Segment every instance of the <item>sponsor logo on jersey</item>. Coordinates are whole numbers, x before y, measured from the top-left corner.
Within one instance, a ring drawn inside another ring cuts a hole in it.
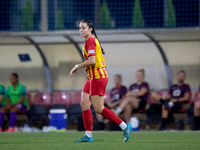
[[[95,50],[90,50],[89,49],[88,54],[94,54],[95,52]]]

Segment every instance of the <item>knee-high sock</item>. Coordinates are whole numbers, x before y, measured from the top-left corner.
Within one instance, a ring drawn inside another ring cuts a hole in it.
[[[82,116],[85,129],[85,131],[92,131],[93,119],[93,118],[92,114],[91,109],[90,109],[83,111],[83,112]]]
[[[165,128],[167,124],[167,118],[162,118],[161,125],[161,127]]]
[[[16,121],[17,113],[15,112],[10,112],[10,125],[8,126],[13,127],[14,127],[16,123]]]
[[[118,125],[119,125],[124,121],[118,117],[114,112],[106,108],[104,108],[101,114],[107,119],[112,122]]]
[[[0,127],[2,127],[4,119],[4,113],[0,112]]]
[[[200,116],[194,116],[194,124],[198,130],[200,127]]]

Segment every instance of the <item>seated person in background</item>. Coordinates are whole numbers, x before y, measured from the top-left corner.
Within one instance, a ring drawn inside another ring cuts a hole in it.
[[[114,111],[117,107],[123,100],[126,94],[127,90],[127,88],[126,87],[122,85],[122,80],[121,75],[117,75],[119,74],[115,75],[114,80],[115,87],[111,90],[111,99],[104,105]],[[104,117],[102,115],[96,114],[98,122],[97,129],[99,130],[103,130],[105,126],[108,122],[108,119],[104,120]]]
[[[5,90],[5,87],[4,86],[0,84],[0,108],[6,105],[6,97],[5,92],[6,94]]]
[[[169,89],[169,94],[163,99],[161,98],[163,97],[156,93],[151,94],[153,95],[151,96],[155,99],[159,100],[162,105],[162,121],[159,130],[162,131],[166,129],[167,121],[169,115],[169,111],[171,113],[178,112],[181,108],[182,110],[183,102],[188,102],[190,98],[190,87],[188,84],[184,84],[185,78],[186,78],[186,74],[185,71],[182,70],[178,72],[177,77],[178,83],[171,86],[170,91]]]
[[[198,96],[198,100],[199,101],[195,102],[194,107],[194,125],[193,130],[200,130],[200,92]],[[200,91],[200,85],[199,87],[199,93]]]
[[[143,69],[137,71],[136,76],[137,82],[130,86],[130,88],[126,95],[125,99],[122,102],[116,110],[115,112],[118,116],[123,110],[124,112],[124,117],[126,122],[129,123],[130,123],[131,113],[132,115],[132,109],[136,109],[134,110],[141,109],[145,109],[148,96],[149,92],[149,88],[148,83],[144,82],[145,73]]]
[[[28,105],[27,100],[26,91],[26,87],[19,83],[18,76],[16,73],[12,73],[14,74],[11,74],[10,79],[11,84],[12,85],[8,86],[6,93],[7,98],[6,102],[6,106],[2,107],[0,110],[0,131],[2,131],[2,125],[4,120],[4,116],[6,113],[10,113],[10,123],[9,128],[5,131],[8,132],[14,132],[15,128],[16,118],[17,112],[22,112],[26,111],[27,105]]]

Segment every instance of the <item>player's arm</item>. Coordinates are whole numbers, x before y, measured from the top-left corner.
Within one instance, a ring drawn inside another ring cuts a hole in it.
[[[164,98],[164,100],[170,100],[172,96],[171,96],[173,93],[173,86],[171,86],[169,90],[168,95],[167,94]]]
[[[82,63],[76,65],[78,65],[78,68],[84,68],[95,64],[96,62],[96,56],[94,55],[90,55],[92,56],[89,56],[88,60]]]
[[[4,96],[2,95],[0,95],[0,103],[2,103]]]
[[[139,97],[145,95],[148,91],[149,90],[145,87],[143,87],[139,90],[141,91],[135,92],[131,92],[130,90],[127,94],[127,96],[132,96]]]
[[[9,89],[7,89],[6,92],[6,104],[7,106],[11,105],[11,102],[9,94]]]
[[[117,105],[121,103],[123,101],[124,97],[112,103],[110,99],[107,103],[107,104],[109,108],[113,108]]]
[[[80,68],[84,68],[95,64],[96,62],[96,56],[94,55],[92,55],[87,58],[89,59],[84,62],[76,65],[75,65],[73,69],[72,69],[70,73],[70,77],[71,77],[75,74],[79,67]]]
[[[176,102],[185,102],[189,101],[190,95],[190,93],[186,93],[183,95],[185,96],[177,99],[174,98],[169,101]]]
[[[25,98],[25,96],[21,96],[19,101],[15,103],[15,105],[18,104],[22,104],[24,102]]]
[[[166,100],[167,100],[171,99],[171,95],[169,94],[163,98]]]
[[[8,110],[12,108],[12,107],[15,105],[11,103],[11,99],[10,99],[9,95],[7,95],[6,102],[6,107]]]
[[[5,88],[3,86],[0,90],[0,103],[2,103],[4,96],[5,92]]]

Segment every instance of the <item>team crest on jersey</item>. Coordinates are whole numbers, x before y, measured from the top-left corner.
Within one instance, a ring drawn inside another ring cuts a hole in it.
[[[173,96],[177,97],[181,95],[181,90],[179,89],[177,89],[173,91]]]

